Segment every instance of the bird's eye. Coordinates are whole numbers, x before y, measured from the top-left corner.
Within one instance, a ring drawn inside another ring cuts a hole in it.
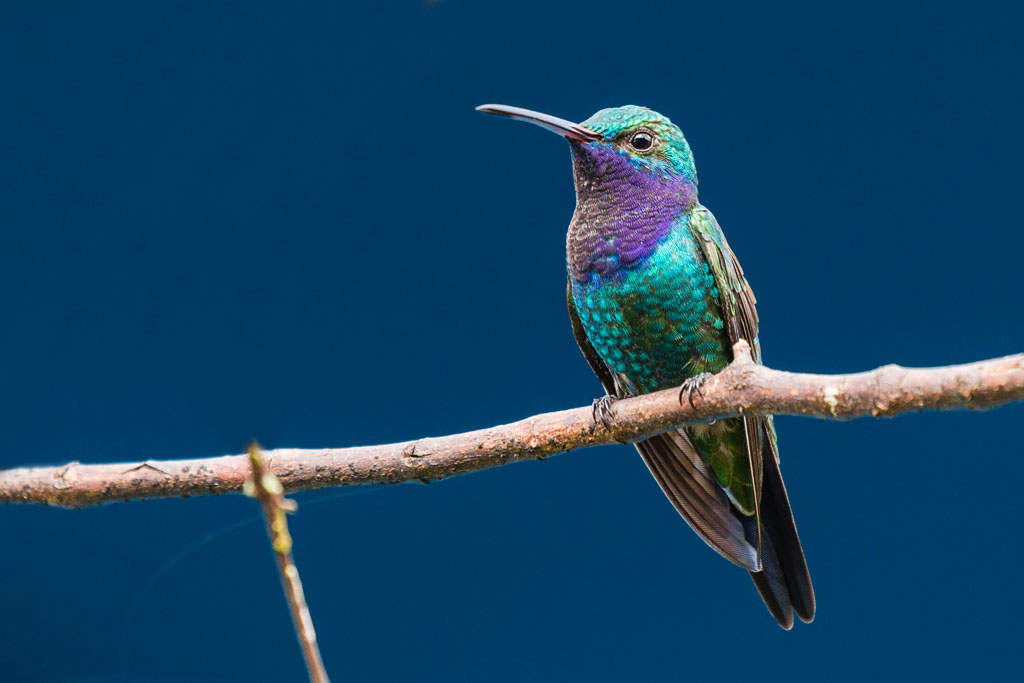
[[[654,138],[653,134],[645,130],[640,130],[633,134],[629,141],[630,146],[637,151],[644,152],[649,150],[654,144]]]

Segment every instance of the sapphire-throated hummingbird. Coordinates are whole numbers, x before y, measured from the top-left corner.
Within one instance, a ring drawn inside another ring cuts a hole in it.
[[[681,385],[689,397],[711,373],[719,372],[732,360],[732,345],[742,338],[750,344],[755,361],[760,362],[755,298],[714,216],[697,201],[697,177],[691,150],[680,129],[667,118],[647,108],[632,105],[602,110],[580,124],[516,107],[483,104],[478,111],[531,122],[567,138],[571,147],[577,203],[567,234],[567,304],[575,340],[609,396],[596,407],[605,420],[611,400]],[[808,623],[814,616],[816,601],[779,467],[775,430],[771,416],[744,416],[684,427],[636,443],[643,460],[675,508],[700,537],[723,556],[748,571],[769,610],[783,628],[792,628],[794,613]]]

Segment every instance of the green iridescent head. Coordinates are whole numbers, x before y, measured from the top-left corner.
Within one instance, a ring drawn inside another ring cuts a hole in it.
[[[627,158],[637,170],[645,170],[656,176],[682,177],[696,186],[697,176],[691,150],[681,130],[666,117],[646,107],[629,105],[601,110],[580,124],[533,111],[504,105],[482,105],[476,109],[486,113],[528,121],[562,135],[573,144],[574,154],[587,150],[592,157],[608,159],[614,155]]]
[[[601,135],[601,140],[589,144],[613,146],[617,153],[626,156],[637,165],[656,171],[686,176],[693,184],[698,183],[692,152],[681,130],[665,116],[648,108],[634,105],[626,105],[599,111],[579,125]]]

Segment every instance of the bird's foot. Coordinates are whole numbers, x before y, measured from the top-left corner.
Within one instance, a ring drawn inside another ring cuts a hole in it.
[[[714,375],[705,372],[687,379],[681,385],[678,402],[682,405],[684,393],[692,409],[695,408],[693,397],[694,392],[703,399],[702,386]]]
[[[618,438],[615,433],[614,420],[614,416],[612,412],[612,406],[619,398],[610,395],[606,395],[593,401],[593,420],[596,425],[599,421],[609,433],[620,443],[629,443]]]

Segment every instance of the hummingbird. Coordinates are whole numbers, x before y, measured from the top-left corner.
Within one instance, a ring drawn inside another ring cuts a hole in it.
[[[530,122],[564,137],[570,144],[577,203],[567,232],[567,308],[575,340],[607,394],[595,403],[595,420],[612,420],[611,404],[617,399],[674,387],[691,401],[708,377],[726,367],[733,358],[733,344],[746,339],[755,362],[761,362],[755,297],[714,215],[698,202],[696,169],[690,147],[681,130],[666,117],[646,107],[631,105],[604,109],[580,123],[517,107],[492,104],[476,107],[479,112]],[[646,466],[680,515],[707,544],[725,558],[748,571],[767,608],[783,629],[791,629],[795,615],[805,622],[813,621],[816,599],[780,470],[776,432],[771,416],[749,415],[682,427],[635,443]]]

